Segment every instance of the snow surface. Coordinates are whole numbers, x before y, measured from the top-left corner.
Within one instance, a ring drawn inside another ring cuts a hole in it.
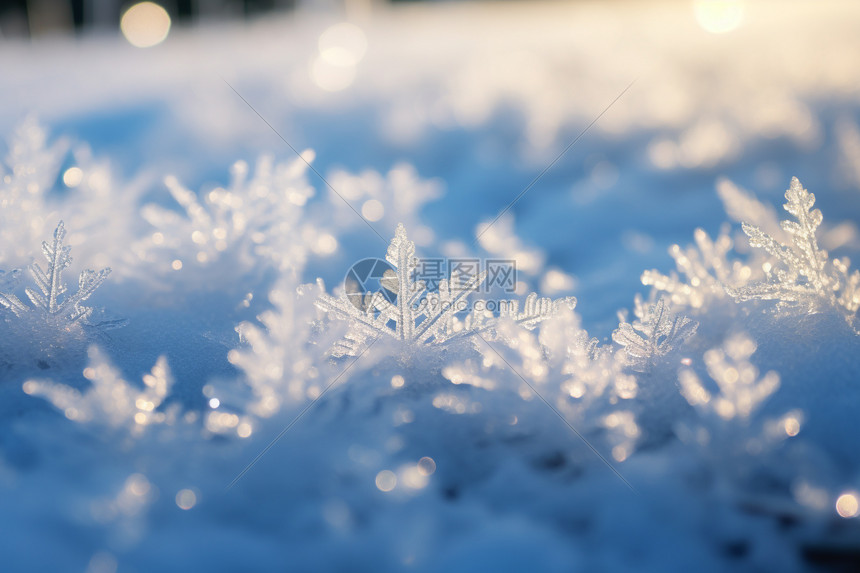
[[[819,566],[849,569],[860,564],[860,521],[849,511],[860,495],[860,344],[854,295],[842,283],[809,289],[801,274],[780,275],[779,246],[793,246],[784,195],[796,175],[824,216],[815,236],[832,269],[846,256],[860,262],[860,6],[850,2],[746,3],[742,26],[722,35],[701,29],[689,4],[616,2],[406,6],[350,15],[309,12],[174,31],[163,45],[140,51],[114,35],[1,44],[0,132],[6,142],[0,180],[0,290],[26,301],[31,265],[62,219],[72,259],[64,276],[69,297],[84,270],[110,268],[110,276],[85,302],[112,319],[87,326],[0,310],[0,557],[3,571],[427,571],[806,570]],[[351,327],[316,306],[336,295],[352,262],[384,256],[400,222],[422,257],[515,258],[521,281],[514,296],[577,297],[533,331],[502,320],[491,331],[442,348],[379,339],[346,357],[329,352]],[[320,55],[320,34],[346,18],[364,31],[367,53],[347,42],[354,63],[332,70]],[[749,244],[740,222],[752,224],[770,240],[765,250]],[[490,223],[550,165],[540,179],[495,223]],[[801,280],[802,307],[784,297]],[[773,289],[778,280],[783,298],[760,300]],[[559,158],[597,116],[599,120]]]

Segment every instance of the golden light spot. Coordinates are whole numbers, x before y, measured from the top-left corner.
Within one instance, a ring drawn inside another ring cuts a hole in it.
[[[252,433],[252,426],[246,422],[241,422],[237,428],[237,435],[241,438],[248,438]]]
[[[220,400],[217,398],[211,398],[209,401],[209,407],[213,409],[217,409],[220,405]]]
[[[76,167],[71,167],[64,172],[63,177],[63,181],[66,186],[70,188],[74,188],[81,184],[83,177],[83,172],[80,168]]]
[[[852,493],[845,493],[838,498],[835,505],[837,513],[844,518],[852,518],[857,517],[860,512],[860,503],[856,494]]]
[[[796,436],[800,430],[800,424],[798,419],[792,416],[785,418],[784,425],[785,432],[788,436],[792,437]]]
[[[197,502],[197,497],[194,491],[187,489],[181,489],[176,495],[175,500],[178,507],[184,510],[189,510],[195,506]]]
[[[164,41],[168,35],[171,24],[170,16],[164,8],[152,2],[147,1],[136,4],[127,10],[122,16],[120,26],[123,35],[130,44],[139,48],[145,48],[154,46]]]
[[[183,265],[182,261],[178,259],[177,259],[173,261],[172,260],[171,266],[173,270],[177,270],[177,271],[182,269]]]
[[[375,199],[371,199],[363,203],[361,210],[363,216],[370,221],[373,222],[379,221],[384,215],[385,209],[382,203]]]
[[[143,412],[139,412],[134,415],[134,420],[136,424],[141,425],[145,425],[146,423],[146,416]]]
[[[622,462],[626,460],[628,456],[628,453],[626,447],[622,445],[616,445],[612,450],[612,455],[615,460],[619,462]]]
[[[163,244],[164,240],[164,236],[161,232],[156,232],[152,234],[152,242],[157,245]]]
[[[694,0],[694,12],[697,22],[705,31],[716,34],[729,32],[738,28],[743,20],[745,7],[743,0]]]
[[[396,475],[391,470],[383,470],[378,473],[375,480],[376,485],[378,489],[384,492],[390,492],[396,487],[397,481]]]
[[[321,34],[318,44],[321,59],[334,66],[354,66],[364,57],[367,47],[367,41],[364,32],[355,25],[348,23],[339,23],[328,28]]]
[[[404,386],[405,380],[403,376],[399,375],[396,375],[391,378],[391,386],[394,388],[400,388]]]
[[[419,472],[426,476],[432,475],[436,469],[436,465],[435,461],[431,458],[425,456],[420,459],[417,464],[417,468]]]
[[[145,476],[141,474],[134,474],[128,478],[126,482],[126,490],[136,496],[142,497],[149,493],[151,487],[149,482]]]

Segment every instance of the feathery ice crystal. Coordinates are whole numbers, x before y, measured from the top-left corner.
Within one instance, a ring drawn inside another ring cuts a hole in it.
[[[124,320],[94,320],[94,309],[82,305],[98,288],[106,279],[111,271],[110,267],[95,271],[87,269],[80,273],[78,284],[78,290],[73,294],[63,297],[68,289],[62,277],[63,271],[68,268],[72,261],[70,254],[71,247],[64,244],[66,233],[63,222],[60,221],[54,232],[52,243],[42,242],[42,252],[49,263],[45,270],[36,262],[29,269],[33,280],[38,290],[29,287],[24,290],[33,307],[26,306],[16,295],[8,293],[0,293],[0,305],[7,309],[19,319],[32,318],[34,314],[58,330],[81,324],[106,329],[124,325]]]
[[[646,306],[637,295],[633,313],[637,317],[631,324],[622,319],[618,328],[612,334],[613,341],[624,347],[629,365],[636,370],[645,371],[651,368],[659,358],[665,356],[678,347],[696,332],[698,323],[684,316],[675,316],[666,309],[666,298],[660,298],[657,302]]]
[[[24,393],[44,398],[71,420],[82,423],[99,423],[114,428],[126,427],[134,435],[139,435],[147,425],[172,422],[176,414],[175,408],[168,411],[158,411],[174,382],[165,356],[160,356],[150,373],[143,376],[144,389],[140,390],[123,379],[120,373],[95,345],[89,349],[89,364],[83,375],[93,384],[84,392],[63,384],[36,380],[29,380],[23,384]]]
[[[770,371],[760,378],[758,369],[748,360],[756,350],[756,343],[745,334],[736,334],[725,341],[722,347],[709,350],[704,354],[704,361],[709,375],[716,383],[719,389],[719,395],[712,395],[704,386],[696,373],[690,368],[683,369],[678,373],[682,396],[693,406],[702,412],[713,413],[725,420],[738,419],[745,422],[762,402],[778,389],[780,382],[779,376],[776,372]]]
[[[349,329],[343,340],[337,343],[331,351],[334,356],[358,356],[370,338],[388,336],[409,344],[444,344],[456,339],[463,339],[487,332],[491,337],[500,321],[507,319],[528,329],[534,328],[542,321],[552,316],[563,306],[574,307],[576,300],[572,297],[554,300],[539,297],[535,293],[529,294],[521,311],[518,301],[500,301],[498,317],[485,309],[484,305],[476,304],[464,319],[460,317],[467,297],[478,290],[487,278],[486,270],[463,282],[456,273],[448,280],[441,280],[437,291],[427,292],[424,281],[412,280],[417,264],[415,256],[415,244],[407,238],[404,226],[400,224],[387,250],[386,259],[396,269],[382,279],[383,287],[395,295],[395,302],[391,302],[381,292],[367,293],[360,309],[344,296],[336,297],[322,293],[316,303],[322,310],[336,318],[349,322]]]
[[[816,231],[823,219],[821,211],[813,208],[815,195],[807,191],[795,176],[785,194],[786,200],[784,207],[796,221],[781,221],[781,229],[790,236],[791,245],[783,244],[757,226],[744,223],[743,230],[749,236],[752,247],[763,249],[777,260],[765,263],[766,281],[735,288],[727,287],[727,292],[738,301],[757,299],[778,301],[777,306],[779,310],[792,306],[801,306],[811,313],[830,307],[841,310],[849,322],[853,323],[860,301],[860,271],[849,272],[850,261],[846,258],[830,260],[826,251],[820,249],[816,237]]]
[[[299,265],[306,259],[308,249],[323,255],[333,252],[338,244],[332,235],[320,232],[312,225],[300,223],[304,206],[315,193],[307,178],[308,162],[313,161],[313,151],[307,150],[292,162],[275,164],[270,156],[261,158],[250,178],[248,163],[237,161],[231,169],[231,181],[228,188],[216,188],[204,194],[201,202],[196,193],[181,185],[175,177],[167,177],[164,182],[170,194],[185,212],[185,216],[159,205],[150,204],[143,207],[142,216],[156,229],[149,238],[136,247],[149,260],[157,260],[152,252],[161,249],[171,249],[177,257],[204,267],[228,256],[243,270],[255,268],[262,261],[270,261],[280,268]]]

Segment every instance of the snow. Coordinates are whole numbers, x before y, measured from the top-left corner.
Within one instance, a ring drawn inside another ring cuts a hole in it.
[[[742,20],[717,22],[700,3],[417,4],[342,15],[309,10],[252,21],[172,28],[165,43],[139,50],[115,35],[3,43],[0,130],[5,143],[0,171],[0,524],[4,571],[426,571],[807,570],[827,561],[849,569],[859,562],[860,338],[857,333],[860,190],[858,175],[860,7],[844,2],[795,3],[741,2]],[[388,293],[414,292],[427,303],[454,298],[455,279],[430,289],[408,275],[415,258],[515,260],[519,276],[512,293],[485,288],[478,274],[466,300],[517,300],[507,316],[432,311],[379,295],[361,310],[341,291],[352,263],[384,254],[390,240]],[[83,279],[62,293],[60,272]],[[355,325],[369,311],[372,333]]]

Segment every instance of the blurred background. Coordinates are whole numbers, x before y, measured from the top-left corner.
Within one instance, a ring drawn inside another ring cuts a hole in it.
[[[132,0],[1,0],[0,5],[0,33],[6,38],[36,37],[51,34],[81,33],[92,30],[116,30],[124,12],[138,4],[151,4]],[[191,25],[201,21],[212,21],[251,17],[271,11],[286,11],[302,8],[328,9],[348,6],[368,5],[376,3],[395,2],[399,0],[160,0],[154,4],[164,9],[172,22],[182,25]]]

